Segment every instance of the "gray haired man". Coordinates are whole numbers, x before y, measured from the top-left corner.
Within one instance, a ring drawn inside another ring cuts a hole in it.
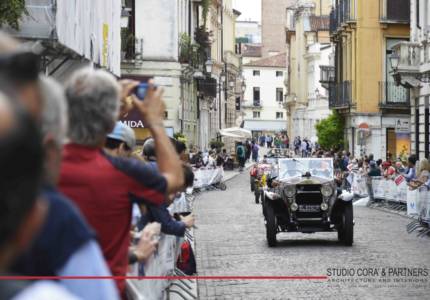
[[[102,70],[95,70],[87,68],[79,71],[73,75],[66,89],[66,95],[69,106],[69,138],[71,143],[66,145],[61,168],[60,189],[76,203],[90,224],[96,231],[105,257],[114,276],[125,276],[127,271],[132,202],[139,201],[159,205],[165,202],[166,196],[181,189],[184,183],[184,179],[181,162],[165,131],[163,123],[165,106],[162,100],[163,90],[150,84],[145,99],[140,102],[131,92],[138,83],[130,81],[121,87],[112,75]],[[120,102],[129,96],[133,97],[133,104],[141,114],[144,123],[154,137],[159,171],[154,170],[139,161],[126,158],[108,156],[102,151],[107,135],[113,130],[119,114]],[[121,293],[125,297],[125,280],[116,280]]]

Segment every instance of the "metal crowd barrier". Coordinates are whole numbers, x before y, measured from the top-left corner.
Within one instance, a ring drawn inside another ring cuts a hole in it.
[[[188,279],[182,277],[187,276],[176,268],[176,263],[180,253],[180,248],[183,241],[188,240],[193,245],[194,238],[192,230],[187,229],[184,238],[170,235],[166,235],[162,234],[160,240],[156,253],[143,264],[145,276],[155,276],[166,277],[179,276],[178,280],[158,279],[144,280],[132,279],[126,280],[127,288],[127,292],[129,299],[136,300],[169,299],[197,299],[197,291],[195,281]],[[172,213],[179,212],[192,211],[194,196],[188,195],[174,202],[170,208]],[[139,265],[136,264],[132,267],[133,271],[129,272],[129,275],[134,276],[139,275]]]
[[[369,191],[373,193],[373,199],[378,200],[372,205],[379,206],[387,206],[391,209],[398,210],[406,210],[406,214],[410,217],[414,219],[411,223],[407,225],[407,229],[408,233],[418,230],[419,232],[418,236],[424,236],[430,233],[430,193],[426,187],[422,187],[413,191],[409,190],[406,180],[399,178],[391,179],[387,179],[383,177],[369,177],[352,172],[348,180],[350,180],[352,192],[359,197],[365,197],[369,195]]]

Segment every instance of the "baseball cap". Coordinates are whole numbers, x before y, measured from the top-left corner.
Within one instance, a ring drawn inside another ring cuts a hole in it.
[[[121,141],[125,143],[130,149],[134,148],[136,144],[136,140],[134,131],[128,126],[119,121],[118,121],[115,126],[113,131],[109,134],[106,136],[109,138]]]

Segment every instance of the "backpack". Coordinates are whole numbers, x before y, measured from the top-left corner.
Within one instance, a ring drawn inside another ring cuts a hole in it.
[[[181,248],[181,252],[178,258],[177,265],[178,268],[183,272],[188,275],[192,275],[196,273],[197,272],[196,267],[196,262],[195,258],[190,242],[187,240],[182,243]]]
[[[239,157],[244,157],[245,155],[244,156],[244,151],[243,146],[238,146],[237,151],[238,158]]]

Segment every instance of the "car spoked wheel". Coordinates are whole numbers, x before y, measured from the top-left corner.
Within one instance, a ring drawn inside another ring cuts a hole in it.
[[[269,247],[275,247],[277,243],[276,235],[277,231],[276,217],[275,214],[273,207],[271,205],[266,203],[265,207],[266,227],[266,234],[267,242]]]
[[[353,242],[353,229],[354,225],[353,216],[353,208],[351,204],[345,206],[341,217],[341,226],[338,231],[338,238],[344,245],[348,246],[352,246]]]

